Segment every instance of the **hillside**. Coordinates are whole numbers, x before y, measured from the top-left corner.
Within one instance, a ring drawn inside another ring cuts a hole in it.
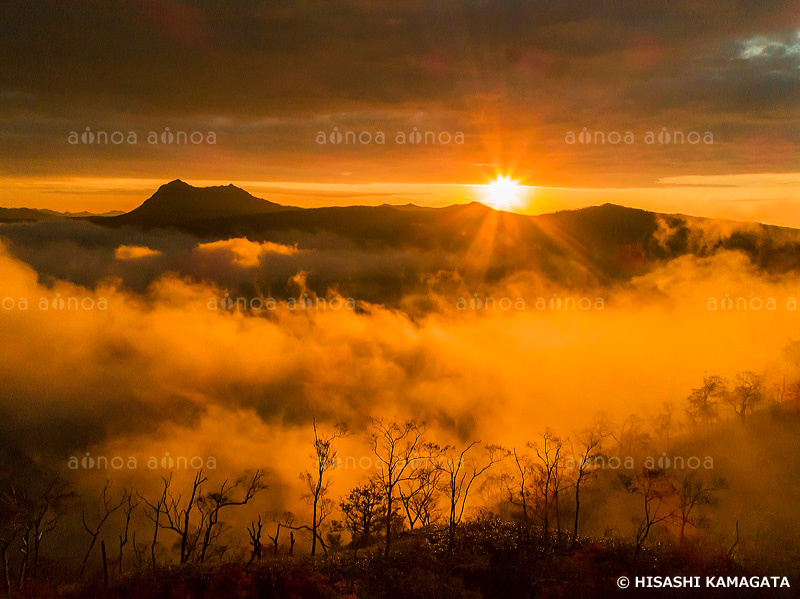
[[[54,219],[65,218],[85,218],[89,217],[98,218],[102,217],[104,218],[118,216],[126,213],[119,211],[111,211],[100,214],[96,214],[85,211],[76,213],[68,212],[62,212],[46,209],[16,208],[0,208],[0,223],[31,222],[49,221]]]
[[[35,222],[54,219],[52,218],[59,218],[54,214],[43,211],[27,208],[0,208],[0,223],[29,222]]]
[[[137,209],[114,218],[91,218],[93,222],[114,227],[171,228],[207,239],[246,237],[251,240],[293,243],[302,238],[301,246],[316,248],[317,239],[334,235],[370,251],[385,248],[422,251],[440,251],[463,257],[478,243],[487,256],[486,274],[490,278],[522,268],[535,268],[555,279],[564,278],[604,281],[619,280],[646,273],[657,263],[688,254],[706,257],[723,250],[744,251],[758,267],[777,273],[800,269],[800,233],[796,229],[656,213],[611,204],[538,216],[496,211],[478,202],[438,208],[393,205],[334,207],[306,209],[286,207],[254,197],[236,186],[197,188],[177,180],[163,186]]]

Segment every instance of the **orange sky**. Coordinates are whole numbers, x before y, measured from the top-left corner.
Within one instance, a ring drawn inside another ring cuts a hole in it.
[[[680,177],[664,178],[652,187],[571,188],[523,185],[523,205],[516,211],[529,214],[537,214],[610,202],[654,211],[739,220],[749,220],[800,228],[800,204],[796,201],[800,190],[800,173]],[[480,184],[390,183],[356,184],[335,183],[267,182],[242,180],[232,182],[257,196],[284,204],[305,207],[358,204],[365,205],[414,203],[425,207],[486,200],[486,189]],[[162,179],[132,179],[61,177],[0,179],[0,205],[8,207],[32,207],[77,212],[85,210],[97,212],[134,209],[166,181]],[[198,186],[229,184],[227,180],[187,179],[188,183]]]
[[[611,202],[654,210],[800,226],[796,205],[800,151],[800,14],[795,1],[674,3],[502,2],[308,1],[301,3],[198,3],[170,0],[157,12],[146,2],[68,3],[50,0],[35,4],[16,3],[0,22],[0,156],[0,206],[100,212],[137,207],[161,184],[177,178],[199,184],[232,182],[265,199],[304,206],[413,202],[424,206],[476,200],[475,188],[501,172],[534,187],[526,211],[533,213]],[[79,140],[86,133],[116,135],[122,143]]]

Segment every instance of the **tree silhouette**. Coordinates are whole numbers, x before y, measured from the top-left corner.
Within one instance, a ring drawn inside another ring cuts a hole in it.
[[[454,545],[456,527],[461,523],[472,485],[479,477],[495,464],[502,461],[509,453],[498,446],[492,445],[486,446],[486,456],[481,460],[469,455],[473,448],[480,445],[481,441],[472,441],[460,452],[452,446],[444,447],[442,458],[439,462],[439,467],[444,473],[442,488],[448,503],[448,543],[451,551]]]
[[[582,484],[592,476],[599,468],[598,463],[603,457],[600,449],[601,445],[601,439],[596,433],[589,431],[585,437],[581,445],[580,454],[576,461],[575,484],[575,510],[571,546],[575,547],[578,537],[581,500],[581,494]]]
[[[720,402],[725,399],[727,392],[727,381],[719,376],[708,376],[704,375],[702,386],[693,390],[686,400],[686,405],[685,412],[691,423],[694,425],[701,423],[707,426],[713,421],[717,419]]]
[[[124,489],[121,497],[116,501],[111,498],[109,493],[111,482],[107,481],[101,492],[100,497],[99,513],[96,519],[91,524],[87,518],[86,510],[82,506],[81,513],[82,523],[85,530],[90,535],[90,543],[84,556],[80,572],[81,576],[84,574],[88,560],[105,524],[109,518],[127,502],[129,497],[130,489],[126,488]]]
[[[640,497],[642,501],[642,516],[636,520],[634,560],[638,557],[654,526],[671,518],[675,510],[669,510],[668,500],[676,494],[676,490],[663,469],[642,468],[637,474],[631,476],[623,474],[618,475],[627,492]]]
[[[737,374],[734,379],[733,388],[730,392],[725,394],[725,399],[744,424],[748,413],[752,413],[760,405],[764,402],[765,396],[765,385],[764,378],[751,371],[745,371]]]
[[[370,478],[367,482],[351,490],[347,497],[342,500],[340,508],[344,518],[344,526],[350,534],[353,550],[370,546],[377,528],[385,511],[386,498],[381,483]]]
[[[313,472],[308,471],[301,473],[300,477],[306,484],[309,492],[303,496],[312,508],[312,523],[310,528],[312,536],[311,555],[315,556],[318,539],[322,544],[324,550],[325,545],[320,534],[320,528],[333,509],[333,502],[327,497],[331,481],[326,475],[337,466],[337,458],[334,446],[334,441],[347,435],[348,431],[345,423],[337,424],[333,433],[329,434],[322,434],[318,431],[315,418],[312,422],[314,436],[313,445],[314,452],[312,456],[315,468]]]
[[[377,477],[386,498],[385,527],[385,544],[384,555],[389,555],[392,539],[392,529],[395,495],[399,484],[410,479],[416,460],[431,460],[430,454],[420,455],[420,452],[430,452],[435,446],[424,442],[422,438],[426,429],[424,424],[419,424],[412,419],[401,423],[394,421],[389,422],[379,418],[372,418],[373,431],[369,437],[370,446],[379,463]]]
[[[204,529],[200,551],[199,561],[205,561],[209,548],[218,537],[221,531],[219,527],[219,516],[222,509],[230,507],[247,505],[258,493],[264,490],[266,486],[263,481],[264,474],[261,470],[257,470],[253,473],[244,475],[229,487],[227,479],[222,483],[218,491],[210,492],[198,499],[198,508],[203,515],[202,520]],[[239,490],[243,491],[237,496]]]

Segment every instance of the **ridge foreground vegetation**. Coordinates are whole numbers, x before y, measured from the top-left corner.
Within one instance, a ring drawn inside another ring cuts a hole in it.
[[[800,427],[797,386],[768,391],[759,375],[744,371],[731,380],[707,375],[679,406],[665,403],[662,411],[644,418],[633,415],[618,425],[599,414],[592,426],[569,438],[547,428],[524,447],[506,448],[474,441],[459,447],[434,443],[424,423],[373,419],[366,437],[376,467],[345,495],[334,496],[332,482],[347,460],[336,449],[351,433],[344,423],[325,433],[314,422],[309,468],[301,473],[307,510],[302,514],[257,513],[256,500],[268,485],[264,470],[246,472],[237,479],[211,482],[209,473],[197,469],[191,482],[181,489],[171,474],[161,479],[160,491],[149,495],[129,485],[117,490],[107,481],[98,499],[79,494],[58,476],[33,466],[4,468],[0,482],[0,548],[6,597],[133,597],[473,598],[650,596],[642,589],[619,589],[619,577],[673,587],[682,579],[702,581],[701,588],[681,589],[668,596],[723,597],[735,586],[739,597],[770,588],[770,596],[795,596],[788,580],[797,581],[799,549],[791,532],[780,533],[781,517],[742,542],[739,529],[766,526],[758,521],[759,507],[737,505],[734,495],[748,476],[733,464],[697,457],[747,438],[752,453],[785,451],[776,439],[795,437]],[[68,544],[81,548],[81,562],[73,565],[61,553]],[[795,497],[800,490],[796,477],[787,476],[782,492]],[[783,457],[787,475],[798,470],[797,455]]]

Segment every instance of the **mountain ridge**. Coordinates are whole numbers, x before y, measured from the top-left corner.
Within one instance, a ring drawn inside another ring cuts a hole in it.
[[[126,213],[123,211],[110,211],[98,214],[85,211],[75,213],[71,212],[60,212],[48,209],[36,209],[24,207],[14,208],[10,208],[0,207],[0,223],[10,223],[39,222],[65,218],[69,219],[96,218],[107,218],[119,216]]]
[[[286,207],[255,197],[232,185],[195,189],[178,179],[166,185],[181,190],[201,190],[224,197],[247,198],[248,206],[255,205],[261,212],[244,214],[241,204],[231,211],[224,210],[191,212],[184,201],[178,218],[158,219],[142,213],[147,202],[124,216],[89,220],[114,227],[172,228],[205,239],[246,238],[250,240],[294,244],[301,240],[312,248],[327,236],[341,238],[365,251],[376,251],[387,247],[416,252],[442,252],[465,259],[471,254],[485,253],[485,276],[536,266],[545,274],[569,271],[575,280],[624,280],[647,273],[656,263],[689,254],[705,257],[727,250],[744,252],[757,266],[778,271],[800,270],[800,230],[777,226],[653,212],[610,203],[534,216],[496,210],[479,202],[441,207],[399,206],[384,204],[373,206],[334,206],[311,208]],[[705,229],[715,228],[722,230],[723,234],[706,236]]]
[[[0,207],[0,222],[45,220],[54,217],[85,219],[101,224],[113,226],[133,225],[148,228],[161,226],[180,227],[195,221],[217,218],[243,217],[289,211],[319,211],[361,209],[390,209],[400,211],[447,211],[468,208],[489,213],[507,214],[522,218],[541,219],[554,218],[582,213],[623,211],[628,214],[651,214],[664,217],[672,217],[736,225],[750,225],[800,232],[799,228],[745,221],[689,215],[682,213],[664,213],[607,202],[601,204],[534,215],[529,215],[497,210],[479,201],[437,207],[423,206],[411,203],[399,204],[328,206],[309,208],[284,205],[255,196],[234,184],[200,187],[193,186],[180,179],[176,179],[162,185],[147,199],[137,207],[129,211],[112,210],[103,213],[58,211],[23,207]],[[216,192],[224,195],[200,207],[186,201],[193,193],[197,196],[210,195]],[[237,200],[236,206],[224,206],[224,200]]]
[[[460,269],[473,278],[493,280],[515,271],[534,269],[553,280],[568,280],[578,285],[594,282],[618,282],[649,273],[656,265],[688,254],[703,258],[725,251],[743,252],[757,268],[773,272],[800,271],[800,230],[776,226],[652,212],[610,203],[534,216],[498,211],[479,202],[452,205],[438,208],[402,205],[299,207],[285,206],[256,197],[233,185],[197,188],[177,179],[159,187],[142,205],[121,216],[81,218],[109,228],[176,231],[207,241],[242,238],[255,242],[273,242],[319,252],[338,252],[342,248],[377,254],[389,249],[451,268]],[[15,213],[16,222],[30,213]],[[58,218],[47,214],[44,219]]]

